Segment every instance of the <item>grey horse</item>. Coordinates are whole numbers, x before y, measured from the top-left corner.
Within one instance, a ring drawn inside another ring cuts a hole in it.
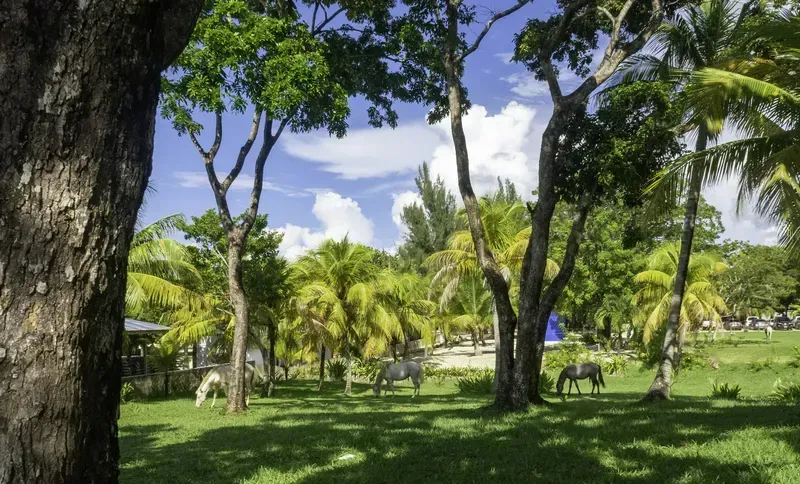
[[[567,394],[570,395],[573,382],[574,382],[579,395],[581,394],[580,390],[578,386],[577,380],[589,378],[592,382],[592,390],[591,394],[593,394],[596,386],[598,395],[600,394],[600,384],[605,388],[601,367],[595,363],[582,363],[578,364],[573,364],[569,365],[562,370],[557,383],[557,394],[563,401],[565,398],[562,394],[565,380],[570,379],[570,386]]]
[[[408,361],[395,364],[390,364],[382,368],[378,374],[373,389],[374,397],[380,396],[381,385],[385,379],[387,383],[385,391],[387,395],[390,387],[394,397],[395,394],[394,381],[404,380],[410,377],[414,386],[414,392],[412,397],[419,395],[420,386],[424,379],[423,374],[423,369],[421,365],[412,361]]]

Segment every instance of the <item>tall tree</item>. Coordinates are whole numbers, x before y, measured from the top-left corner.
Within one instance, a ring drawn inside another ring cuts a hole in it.
[[[80,2],[12,0],[0,3],[0,143],[0,379],[3,383],[0,401],[0,482],[51,483],[55,482],[112,483],[118,480],[117,408],[119,403],[124,300],[129,246],[151,167],[155,113],[160,87],[159,74],[184,48],[203,2],[199,0],[164,2],[125,2],[90,0]]]
[[[317,0],[303,2],[309,7],[304,16],[293,4],[280,3],[279,8],[264,8],[263,3],[244,0],[216,0],[207,2],[188,47],[174,64],[172,72],[164,78],[163,114],[172,120],[177,132],[188,134],[203,161],[228,241],[228,282],[236,320],[232,357],[232,384],[227,403],[229,413],[245,410],[244,371],[249,319],[249,310],[242,279],[242,257],[258,211],[266,161],[287,125],[294,133],[323,128],[337,136],[345,135],[349,113],[348,96],[363,95],[371,105],[368,111],[370,125],[397,124],[389,92],[404,100],[414,100],[420,95],[405,87],[405,73],[392,72],[383,55],[396,44],[386,23],[388,5],[369,2],[345,2],[346,6],[327,13],[332,2]],[[228,174],[221,181],[215,165],[223,137],[223,119],[246,113],[252,117],[249,131]],[[249,202],[239,222],[235,223],[228,204],[227,192],[239,177],[261,133],[253,170],[253,183]],[[205,128],[192,117],[198,112],[211,113],[214,118],[213,141],[207,150],[198,137]],[[371,25],[360,25],[369,19]]]
[[[478,201],[471,184],[469,173],[469,155],[463,127],[464,110],[470,105],[461,81],[465,59],[479,48],[482,41],[496,22],[520,10],[527,2],[519,2],[492,15],[473,42],[468,42],[461,29],[475,22],[475,9],[459,0],[443,0],[438,2],[414,1],[407,17],[415,32],[408,32],[409,58],[425,65],[442,80],[446,101],[440,96],[434,97],[431,118],[436,119],[448,114],[454,142],[459,185],[479,263],[494,296],[499,318],[501,364],[495,403],[500,408],[525,409],[531,399],[539,403],[537,361],[541,359],[548,317],[572,272],[587,216],[593,202],[594,190],[591,186],[581,187],[578,208],[560,272],[548,286],[544,284],[544,275],[547,264],[551,218],[560,197],[557,186],[559,144],[575,116],[584,112],[590,95],[601,84],[609,78],[622,61],[642,48],[660,24],[663,13],[661,1],[602,4],[580,0],[558,3],[559,12],[544,20],[530,20],[517,40],[516,59],[525,63],[539,79],[547,81],[554,105],[553,113],[543,136],[539,162],[538,201],[531,208],[533,227],[523,263],[518,320],[509,296],[509,286],[487,243]],[[564,94],[558,80],[558,69],[554,63],[565,60],[568,68],[585,78],[572,93]],[[590,73],[591,54],[598,46],[601,32],[608,41],[601,63]],[[514,330],[518,328],[518,342],[514,356]]]
[[[636,79],[656,78],[668,72],[681,85],[690,79],[693,71],[726,63],[732,54],[740,47],[747,19],[756,12],[757,1],[743,4],[733,0],[707,0],[698,5],[692,5],[667,18],[650,44],[656,55],[641,55],[631,61],[632,67],[625,76]],[[702,182],[702,171],[692,169],[688,174],[688,185],[685,196],[685,211],[680,244],[680,254],[661,360],[655,378],[645,398],[650,400],[669,399],[672,369],[677,363],[679,340],[678,329],[683,296],[686,284]],[[709,110],[692,116],[688,124],[696,133],[695,152],[701,152],[721,134],[725,113],[718,111]]]
[[[416,203],[404,207],[401,215],[401,219],[408,229],[405,242],[398,251],[401,258],[409,262],[412,266],[420,267],[425,257],[444,249],[450,236],[456,229],[456,203],[454,197],[445,186],[443,181],[438,175],[435,181],[431,178],[428,164],[424,162],[419,168],[415,181],[421,200],[421,204]]]

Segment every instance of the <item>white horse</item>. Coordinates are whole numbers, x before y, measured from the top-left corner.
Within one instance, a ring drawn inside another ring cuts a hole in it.
[[[215,405],[218,390],[224,389],[227,394],[232,368],[230,365],[221,365],[210,371],[204,378],[196,392],[196,407],[200,408],[206,399],[206,395],[210,390],[214,391],[211,407],[212,409]],[[246,404],[249,405],[250,392],[254,374],[254,367],[249,364],[245,364],[245,376]]]
[[[767,325],[765,329],[765,333],[767,340],[771,340],[773,329],[771,326]]]
[[[392,364],[384,366],[377,375],[373,389],[374,396],[379,396],[382,384],[384,380],[387,382],[386,395],[390,389],[395,396],[394,381],[399,381],[411,378],[414,388],[412,398],[419,395],[420,388],[421,384],[424,380],[423,367],[414,361],[408,361],[396,364]]]

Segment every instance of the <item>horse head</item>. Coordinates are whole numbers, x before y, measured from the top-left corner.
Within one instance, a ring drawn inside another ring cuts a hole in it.
[[[380,394],[380,384],[377,384],[373,386],[373,393],[375,397],[378,397]]]
[[[563,395],[563,391],[564,381],[560,379],[557,383],[556,390],[556,396],[558,397],[563,401],[567,400],[566,399]]]
[[[196,392],[196,407],[199,408],[201,407],[206,398],[206,393],[201,391],[199,388]]]

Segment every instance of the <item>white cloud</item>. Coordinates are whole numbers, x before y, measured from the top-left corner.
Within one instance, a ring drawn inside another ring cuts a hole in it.
[[[547,85],[543,82],[536,80],[533,74],[529,72],[517,72],[506,77],[502,77],[501,80],[513,85],[511,91],[520,96],[526,98],[531,98],[546,95],[549,91]]]
[[[746,241],[756,244],[762,244],[773,245],[777,243],[778,230],[774,221],[755,212],[751,204],[744,205],[737,215],[738,177],[733,177],[716,185],[703,190],[703,195],[709,203],[716,207],[722,214],[722,219],[725,231],[721,237]]]
[[[512,64],[512,60],[514,53],[512,52],[501,52],[499,53],[495,53],[494,56],[495,57],[505,64]]]
[[[422,200],[417,192],[405,191],[406,192],[392,194],[393,203],[391,211],[392,219],[402,236],[408,233],[408,228],[403,222],[401,217],[404,207],[411,205],[415,203],[422,204]]]
[[[344,179],[357,179],[367,177],[380,177],[392,174],[403,173],[415,170],[442,140],[440,134],[430,129],[423,121],[396,128],[379,130],[370,128],[351,130],[343,140],[320,133],[297,136],[289,136],[282,145],[286,152],[293,156],[322,164],[324,170],[341,175]]]
[[[178,179],[179,186],[186,188],[204,188],[209,186],[208,178],[206,172],[177,171],[173,173],[174,177]],[[262,190],[276,191],[287,195],[291,197],[298,197],[309,196],[313,193],[310,189],[302,190],[298,190],[292,187],[279,185],[264,179],[262,186]],[[253,187],[254,177],[248,174],[240,174],[232,184],[230,189],[234,191],[241,190],[251,191]],[[218,174],[221,182],[224,178],[224,175]]]
[[[530,192],[536,187],[538,178],[538,155],[544,126],[535,124],[536,109],[512,101],[497,114],[490,116],[485,108],[476,104],[464,119],[464,127],[469,149],[471,181],[474,189],[479,196],[497,190],[497,177],[509,179],[516,184],[517,190],[526,198],[530,198]],[[455,194],[459,193],[458,189],[455,156],[452,140],[448,137],[448,143],[437,147],[431,160],[431,174],[441,176],[448,188]],[[449,131],[449,119],[434,127],[443,131]]]
[[[280,253],[290,259],[295,259],[310,249],[318,247],[320,243],[330,238],[341,240],[346,234],[352,241],[367,244],[373,243],[374,237],[374,223],[363,214],[357,202],[331,191],[317,193],[315,202],[312,208],[312,212],[321,225],[319,229],[315,230],[290,224],[278,229],[284,236],[279,248]]]

